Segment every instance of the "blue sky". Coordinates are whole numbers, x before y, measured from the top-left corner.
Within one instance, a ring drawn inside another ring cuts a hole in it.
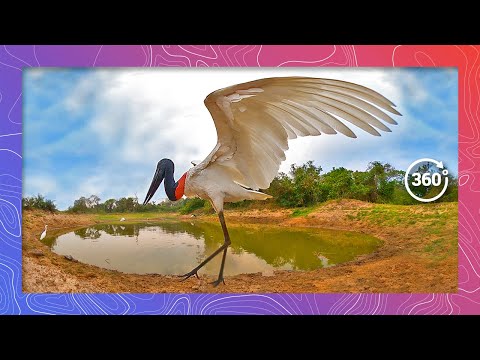
[[[23,89],[23,162],[24,175],[23,196],[31,196],[39,193],[55,201],[59,209],[64,210],[81,196],[97,195],[103,200],[138,195],[140,202],[144,199],[158,160],[168,156],[176,163],[176,179],[189,169],[191,160],[202,160],[216,144],[216,132],[211,117],[203,103],[205,96],[216,89],[257,78],[276,76],[309,76],[341,79],[367,86],[381,93],[394,102],[403,116],[395,118],[399,124],[391,127],[393,133],[382,133],[382,137],[374,137],[352,127],[358,138],[351,139],[341,135],[325,135],[295,139],[291,141],[280,171],[288,172],[290,164],[312,160],[326,171],[341,166],[356,170],[365,170],[368,162],[376,160],[390,163],[398,169],[406,170],[409,164],[418,158],[429,157],[443,161],[454,175],[458,174],[457,148],[458,144],[457,90],[457,71],[453,68],[249,68],[223,69],[159,68],[155,69],[129,68],[95,69],[33,68],[24,70]],[[162,185],[154,200],[166,198]]]

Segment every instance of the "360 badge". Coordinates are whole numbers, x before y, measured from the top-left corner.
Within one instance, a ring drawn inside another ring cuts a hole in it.
[[[409,195],[418,201],[426,203],[434,201],[443,196],[448,186],[448,170],[444,168],[443,162],[430,158],[422,158],[416,160],[410,164],[405,174],[404,180],[406,189]],[[415,188],[421,187],[440,186],[443,182],[443,187],[439,193],[430,198],[424,198],[420,197],[415,194]],[[422,163],[427,163],[423,167],[429,171],[419,171],[422,167]],[[436,168],[436,172],[430,171]],[[431,167],[430,164],[436,165]],[[413,179],[413,182],[408,180]]]

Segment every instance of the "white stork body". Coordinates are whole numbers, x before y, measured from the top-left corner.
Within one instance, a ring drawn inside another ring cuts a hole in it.
[[[228,172],[221,168],[212,166],[200,171],[194,167],[189,170],[186,177],[184,193],[185,197],[198,197],[209,200],[217,213],[223,210],[223,204],[226,202],[236,202],[246,200],[264,200],[273,197],[267,194],[247,189],[243,187],[231,179]]]
[[[174,167],[172,160],[164,159],[159,162],[144,204],[150,200],[163,179],[165,178],[165,190],[170,200],[178,200],[184,195],[191,197],[197,196],[210,201],[218,214],[224,234],[225,244],[189,273],[185,274],[185,278],[196,275],[198,270],[220,252],[224,251],[219,276],[216,285],[223,280],[223,270],[227,247],[230,241],[223,214],[223,206],[225,202],[235,202],[243,200],[264,200],[272,196],[259,192],[259,189],[267,189],[278,172],[281,163],[285,158],[285,152],[288,148],[288,140],[301,136],[314,136],[322,134],[334,134],[338,132],[350,137],[356,137],[355,133],[345,124],[349,123],[375,136],[380,136],[378,130],[391,132],[385,123],[398,124],[384,110],[397,115],[402,115],[394,109],[393,103],[380,94],[370,89],[356,84],[337,80],[301,77],[277,77],[257,80],[221,89],[209,94],[204,101],[214,121],[217,132],[217,144],[207,157],[201,162],[191,162],[195,165],[176,182],[173,177]]]

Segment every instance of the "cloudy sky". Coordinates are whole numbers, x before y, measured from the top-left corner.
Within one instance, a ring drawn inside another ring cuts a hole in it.
[[[403,116],[393,116],[400,124],[392,127],[392,133],[382,133],[382,137],[374,137],[350,125],[359,138],[352,139],[342,135],[328,135],[300,138],[291,141],[280,171],[288,172],[291,163],[300,164],[312,159],[326,171],[341,166],[356,170],[365,170],[368,162],[376,160],[390,163],[397,168],[405,170],[412,161],[426,156],[444,161],[452,173],[457,174],[457,73],[455,68],[238,68],[233,69],[191,68],[105,68],[101,69],[85,68],[32,68],[24,71],[23,88],[23,120],[24,196],[31,196],[39,193],[55,201],[59,209],[64,210],[81,196],[97,195],[103,200],[138,195],[139,200],[143,202],[158,161],[165,157],[172,159],[176,167],[176,179],[189,169],[191,160],[202,160],[216,144],[216,131],[208,110],[204,107],[203,100],[211,91],[231,85],[264,77],[281,76],[309,76],[339,79],[357,83],[374,89],[393,101]],[[162,185],[154,200],[166,198]]]

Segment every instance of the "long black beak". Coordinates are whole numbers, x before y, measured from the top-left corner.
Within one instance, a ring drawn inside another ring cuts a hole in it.
[[[152,181],[149,189],[145,199],[143,205],[146,205],[154,195],[163,180],[165,176],[165,167],[160,162],[158,165]]]

